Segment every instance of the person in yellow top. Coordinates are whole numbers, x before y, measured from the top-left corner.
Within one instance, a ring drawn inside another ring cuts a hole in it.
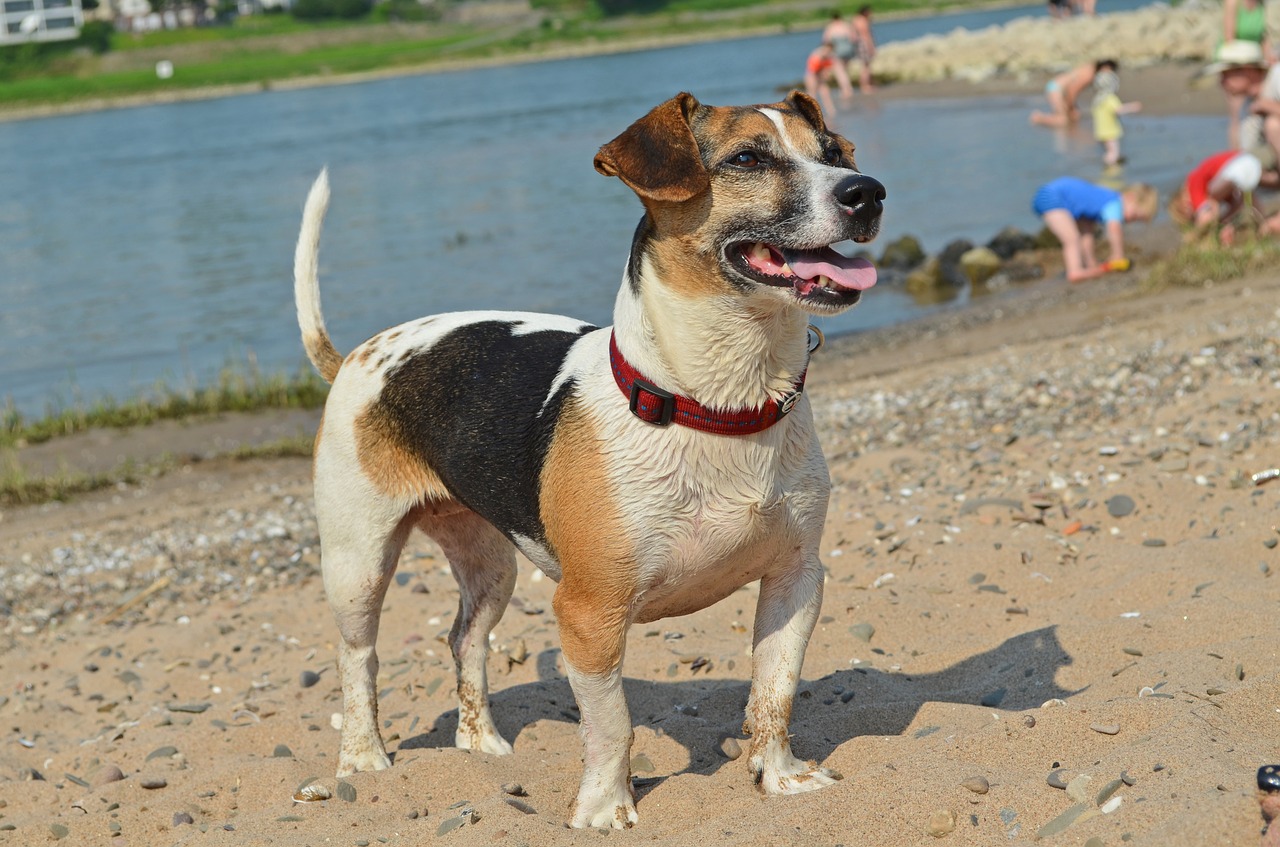
[[[1095,92],[1092,104],[1092,114],[1095,139],[1102,145],[1104,164],[1110,167],[1121,163],[1123,159],[1120,150],[1120,140],[1123,135],[1123,127],[1120,119],[1122,115],[1135,113],[1141,110],[1141,104],[1135,101],[1126,103],[1119,98],[1119,78],[1113,67],[1097,71],[1093,83]]]

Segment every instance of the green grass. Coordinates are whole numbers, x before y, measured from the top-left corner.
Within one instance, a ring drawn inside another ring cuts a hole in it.
[[[12,458],[0,473],[0,506],[8,507],[67,501],[75,496],[124,485],[135,485],[147,478],[156,477],[172,471],[182,463],[174,456],[165,456],[156,460],[143,463],[128,459],[109,471],[89,474],[66,470],[47,476],[31,476]],[[311,437],[298,437],[242,447],[228,453],[227,457],[236,460],[287,458],[310,458],[315,440]]]
[[[1143,288],[1148,291],[1157,291],[1172,287],[1204,287],[1242,277],[1260,271],[1274,269],[1280,261],[1280,244],[1273,240],[1259,240],[1248,238],[1230,248],[1223,248],[1211,240],[1182,245],[1176,253],[1155,263],[1144,279]]]
[[[45,442],[53,438],[97,428],[121,428],[145,425],[159,421],[181,419],[230,412],[250,412],[268,409],[298,408],[305,409],[319,408],[327,397],[328,385],[308,369],[294,376],[279,375],[269,376],[227,368],[213,385],[183,391],[173,390],[161,385],[152,395],[123,401],[108,398],[91,405],[54,411],[40,419],[28,420],[10,405],[0,416],[0,448]]]

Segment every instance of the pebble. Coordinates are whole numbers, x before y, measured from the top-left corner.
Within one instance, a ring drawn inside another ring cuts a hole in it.
[[[121,769],[117,766],[113,764],[107,764],[98,769],[93,775],[93,782],[97,785],[102,785],[122,780],[124,779],[124,775]]]
[[[1150,548],[1161,548],[1167,546],[1165,539],[1155,538],[1143,539],[1142,546]]]
[[[1059,768],[1050,772],[1046,779],[1047,784],[1054,788],[1063,789],[1067,788],[1068,782],[1066,778],[1067,772],[1065,768]]]
[[[1089,801],[1089,790],[1088,785],[1092,781],[1092,777],[1086,774],[1080,774],[1069,781],[1066,786],[1066,794],[1073,800],[1078,803],[1084,803]]]
[[[310,670],[305,670],[300,673],[299,683],[302,688],[309,688],[317,684],[320,680],[320,674]]]
[[[990,789],[989,781],[984,777],[979,775],[968,778],[961,783],[961,786],[976,794],[983,795],[988,793]]]
[[[167,745],[155,749],[146,756],[146,761],[150,761],[155,759],[171,757],[179,753],[177,748],[171,745]]]
[[[739,742],[736,738],[730,737],[726,737],[722,742],[719,748],[722,754],[729,760],[736,760],[741,756],[743,751]]]
[[[869,642],[875,633],[875,628],[872,624],[864,622],[852,625],[849,629],[850,634],[856,638],[864,642]]]
[[[980,699],[980,705],[990,708],[998,707],[1005,697],[1007,693],[1007,689],[1002,687],[990,692]]]
[[[167,710],[173,712],[199,714],[204,712],[213,706],[211,702],[194,702],[192,703],[171,703],[167,704]]]
[[[1127,495],[1115,495],[1106,501],[1106,507],[1111,517],[1123,517],[1127,516],[1133,512],[1136,506],[1134,500]]]
[[[40,772],[33,768],[29,767],[22,767],[17,774],[19,781],[44,781],[44,777]]]
[[[175,812],[172,818],[172,826],[176,827],[182,825],[189,825],[194,824],[194,820],[192,816],[185,811]]]
[[[1105,804],[1112,796],[1125,783],[1120,779],[1113,779],[1104,786],[1098,793],[1094,801],[1096,805],[1101,806]]]
[[[335,793],[338,798],[348,802],[354,802],[357,797],[356,788],[350,783],[345,781],[339,780],[336,785],[335,789]]]
[[[140,777],[139,784],[142,788],[152,790],[164,788],[167,786],[167,781],[165,778],[156,776]]]
[[[501,791],[505,794],[516,797],[522,797],[527,796],[527,792],[521,784],[512,782],[501,785]]]
[[[930,818],[926,827],[926,831],[931,835],[937,838],[941,838],[954,830],[955,826],[955,814],[949,810],[942,810],[934,813]]]
[[[632,773],[650,773],[654,772],[655,768],[652,762],[646,754],[640,753],[633,757],[631,761],[631,769]]]
[[[1042,826],[1036,833],[1037,840],[1051,836],[1064,831],[1078,819],[1084,812],[1088,810],[1089,806],[1083,803],[1077,803]]]
[[[1120,731],[1120,726],[1117,724],[1105,724],[1095,723],[1090,725],[1091,729],[1097,732],[1108,735],[1117,735]]]
[[[1264,765],[1257,770],[1257,784],[1259,789],[1267,792],[1280,791],[1280,765]]]

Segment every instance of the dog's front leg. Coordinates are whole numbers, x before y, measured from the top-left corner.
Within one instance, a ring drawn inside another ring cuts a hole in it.
[[[749,764],[757,784],[767,794],[792,794],[823,788],[841,777],[835,772],[795,758],[791,751],[788,733],[793,701],[797,689],[806,646],[817,619],[823,593],[823,569],[815,553],[805,552],[796,566],[762,578],[754,628],[752,683],[744,729],[752,735]]]
[[[570,823],[574,828],[605,827],[620,829],[632,826],[638,820],[630,778],[630,755],[633,733],[622,684],[621,668],[628,620],[626,607],[609,609],[599,608],[599,598],[587,594],[575,595],[572,587],[563,582],[556,591],[554,606],[558,618],[567,674],[581,714],[581,729],[584,745],[584,771]]]

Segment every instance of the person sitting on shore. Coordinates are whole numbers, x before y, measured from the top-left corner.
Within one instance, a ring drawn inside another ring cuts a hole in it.
[[[1180,224],[1191,227],[1188,238],[1195,239],[1216,227],[1219,243],[1228,247],[1236,241],[1236,231],[1233,219],[1251,196],[1253,208],[1261,215],[1256,196],[1252,194],[1258,186],[1263,170],[1262,164],[1254,154],[1232,150],[1215,153],[1204,159],[1187,175],[1181,188],[1169,206],[1170,217]]]
[[[833,67],[837,62],[832,45],[823,42],[809,54],[806,64],[805,85],[807,93],[819,101],[828,116],[835,114],[836,110],[830,90],[830,81],[834,73]]]
[[[837,61],[832,66],[833,75],[840,90],[843,100],[847,103],[852,101],[853,91],[848,65],[859,55],[858,38],[853,26],[843,16],[840,11],[836,10],[831,13],[831,19],[824,29],[822,35],[822,43],[830,45]]]
[[[1157,211],[1158,195],[1152,186],[1135,183],[1120,192],[1073,177],[1061,177],[1041,186],[1035,194],[1032,209],[1061,243],[1067,281],[1078,282],[1098,277],[1108,272],[1128,270],[1130,263],[1124,252],[1123,224],[1132,221],[1150,221]],[[1109,262],[1099,264],[1095,254],[1095,229],[1100,222],[1104,225],[1110,252]]]
[[[1135,113],[1141,110],[1141,104],[1135,101],[1126,103],[1119,98],[1119,76],[1112,70],[1102,70],[1096,74],[1094,82],[1095,94],[1091,108],[1093,120],[1095,139],[1102,145],[1104,164],[1109,167],[1120,164],[1123,160],[1120,149],[1120,140],[1123,136],[1123,127],[1120,119],[1122,115]]]
[[[1045,95],[1050,107],[1050,112],[1033,111],[1029,119],[1033,125],[1061,128],[1073,125],[1079,121],[1079,111],[1077,101],[1086,88],[1092,85],[1098,72],[1108,70],[1114,73],[1118,71],[1118,63],[1110,59],[1104,59],[1093,63],[1083,64],[1056,76],[1046,84]]]

